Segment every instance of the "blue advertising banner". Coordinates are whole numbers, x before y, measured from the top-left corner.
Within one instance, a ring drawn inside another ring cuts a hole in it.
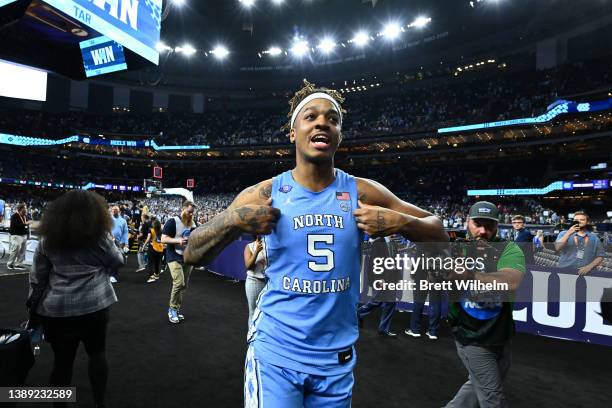
[[[122,45],[155,64],[159,63],[159,52],[155,49],[160,37],[162,5],[162,0],[146,0],[142,1],[134,0],[45,0],[43,1]]]
[[[95,76],[128,69],[126,64],[122,46],[118,43],[105,36],[101,36],[96,38],[80,42],[80,45],[85,73],[87,77]]]
[[[612,276],[603,272],[593,271],[587,275],[579,277],[577,273],[555,268],[546,268],[535,265],[530,267],[517,292],[517,297],[524,298],[524,294],[531,294],[535,299],[531,302],[515,303],[513,313],[517,331],[550,337],[612,346],[612,325],[606,324],[600,314],[601,310],[600,302],[593,299],[601,299],[604,288],[612,287]],[[566,301],[571,298],[577,301]]]

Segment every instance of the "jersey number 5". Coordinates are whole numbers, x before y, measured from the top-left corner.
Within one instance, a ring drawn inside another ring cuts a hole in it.
[[[334,243],[334,234],[319,234],[317,235],[308,235],[308,254],[314,257],[325,258],[325,262],[309,261],[308,266],[312,271],[319,272],[326,272],[331,271],[334,267],[334,252],[328,248],[317,248],[317,243],[322,243],[330,245]]]

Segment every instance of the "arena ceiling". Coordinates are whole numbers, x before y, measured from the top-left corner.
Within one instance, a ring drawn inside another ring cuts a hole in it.
[[[384,63],[394,56],[400,58],[439,52],[449,48],[460,49],[465,43],[491,38],[514,29],[517,34],[516,40],[556,30],[561,30],[597,14],[604,2],[593,0],[578,2],[567,0],[453,0],[284,0],[281,5],[274,4],[273,0],[255,0],[253,7],[245,7],[241,0],[218,0],[206,1],[184,0],[182,6],[170,6],[168,16],[162,25],[161,42],[174,49],[190,45],[196,52],[188,57],[178,52],[166,52],[162,62],[163,71],[170,73],[198,75],[202,73],[225,74],[285,69],[302,70],[324,65],[332,66],[337,69],[366,60],[370,64],[375,57],[377,64]],[[431,17],[431,22],[422,28],[407,28],[394,42],[378,37],[361,49],[348,42],[358,31],[365,30],[374,38],[390,21],[406,26],[419,17]],[[304,39],[310,49],[305,56],[296,59],[290,50],[297,36]],[[331,39],[338,45],[328,54],[323,54],[317,46],[325,38]],[[213,51],[219,45],[230,51],[226,58],[218,59]],[[264,52],[275,45],[284,52],[274,57]]]

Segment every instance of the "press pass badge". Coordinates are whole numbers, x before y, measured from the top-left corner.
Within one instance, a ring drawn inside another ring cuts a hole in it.
[[[581,249],[582,250],[577,250],[576,257],[577,259],[582,260],[584,257],[584,253],[585,251]]]

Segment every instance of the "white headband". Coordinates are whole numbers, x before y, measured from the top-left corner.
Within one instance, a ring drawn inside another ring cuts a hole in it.
[[[326,93],[318,92],[319,93],[314,93],[308,96],[298,104],[293,113],[291,119],[291,128],[293,128],[297,116],[306,104],[315,99],[325,99],[331,102],[337,110],[340,117],[340,123],[342,123],[342,112],[340,107],[337,101],[332,97]]]

